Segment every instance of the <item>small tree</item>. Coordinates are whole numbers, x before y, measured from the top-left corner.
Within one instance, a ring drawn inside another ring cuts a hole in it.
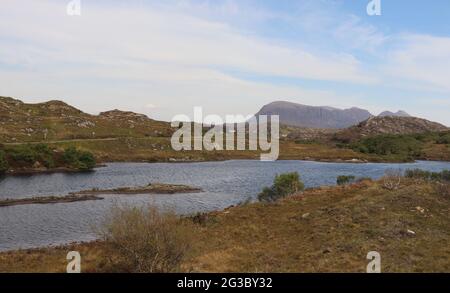
[[[292,173],[288,173],[277,175],[274,180],[274,184],[270,187],[265,187],[262,192],[258,196],[259,201],[272,202],[289,195],[294,194],[304,189],[304,184],[300,181],[300,177],[297,171]]]

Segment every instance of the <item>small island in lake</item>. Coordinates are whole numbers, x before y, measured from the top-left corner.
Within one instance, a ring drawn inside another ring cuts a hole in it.
[[[146,186],[138,187],[123,187],[112,189],[93,189],[70,193],[66,196],[47,196],[27,198],[9,199],[0,200],[0,207],[30,204],[43,204],[66,203],[79,201],[96,200],[101,200],[105,198],[97,196],[99,195],[128,195],[151,194],[164,194],[187,193],[195,193],[202,192],[202,189],[185,185],[155,183],[151,183]]]

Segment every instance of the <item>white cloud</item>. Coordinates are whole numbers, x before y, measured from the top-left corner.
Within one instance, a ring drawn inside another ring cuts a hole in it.
[[[350,14],[350,18],[339,25],[333,32],[334,36],[338,39],[355,48],[362,49],[373,52],[378,48],[384,44],[390,38],[382,32],[378,30],[375,26],[363,23],[360,18]]]
[[[288,47],[237,32],[226,24],[207,21],[187,15],[153,8],[141,9],[135,6],[119,7],[97,6],[84,4],[82,17],[68,17],[63,12],[62,5],[50,4],[45,5],[28,2],[22,6],[14,1],[14,5],[3,5],[2,10],[9,12],[2,15],[1,36],[9,36],[21,39],[47,51],[35,55],[35,65],[51,62],[74,62],[99,63],[106,62],[113,65],[127,58],[139,59],[143,61],[202,67],[230,68],[260,74],[312,79],[358,82],[371,82],[371,78],[360,71],[358,61],[345,54],[318,54],[306,51],[299,47]],[[20,24],[11,28],[10,21]]]
[[[287,46],[238,31],[224,23],[207,20],[184,13],[182,8],[171,9],[159,6],[119,5],[114,7],[107,2],[95,3],[82,1],[82,16],[66,16],[66,2],[44,1],[35,2],[15,0],[2,2],[0,36],[3,40],[0,55],[0,64],[8,64],[8,69],[0,67],[0,94],[22,97],[62,98],[91,112],[101,111],[108,107],[119,107],[149,112],[149,108],[139,105],[158,104],[162,110],[150,114],[169,120],[172,112],[179,113],[190,109],[195,105],[205,105],[216,112],[233,113],[239,103],[239,112],[252,113],[263,103],[278,99],[295,98],[302,102],[323,103],[336,101],[336,96],[330,92],[306,90],[299,87],[246,81],[228,74],[229,70],[260,75],[339,81],[364,84],[374,82],[374,78],[362,72],[359,62],[352,55],[340,53],[320,53],[306,50],[299,46]],[[238,8],[229,4],[222,13],[238,13]]]
[[[336,11],[315,10],[316,1],[309,1],[304,15],[285,15],[246,6],[237,1],[226,1],[219,5],[212,1],[193,2],[181,1],[150,3],[137,1],[132,3],[82,1],[82,16],[66,16],[66,1],[51,1],[2,0],[0,14],[0,95],[13,95],[33,100],[61,98],[87,111],[96,112],[112,108],[119,108],[147,113],[152,117],[168,120],[174,115],[191,111],[193,106],[201,105],[209,112],[220,114],[252,114],[263,104],[277,99],[290,100],[313,105],[329,105],[341,107],[357,106],[364,107],[365,90],[353,95],[340,95],[331,90],[308,90],[300,86],[275,83],[268,78],[257,80],[262,76],[338,82],[347,85],[350,90],[354,84],[365,86],[379,84],[409,88],[413,86],[449,92],[450,39],[416,35],[386,36],[374,26],[369,25],[357,18],[336,17]],[[226,21],[231,15],[233,20],[248,17],[248,22],[262,22],[275,19],[286,21],[295,29],[300,26],[315,36],[322,45],[320,50],[302,39],[283,41],[258,36]],[[377,71],[366,72],[374,65],[355,58],[351,53],[354,48],[381,51]],[[253,81],[238,78],[239,74],[254,77]],[[386,50],[393,44],[397,45],[392,52]]]
[[[441,91],[450,93],[450,84],[449,80],[450,72],[450,37],[438,37],[427,35],[408,34],[400,36],[397,41],[399,45],[388,54],[388,60],[386,64],[382,66],[385,74],[387,75],[387,79],[395,78],[395,82],[404,84],[407,87],[433,91]]]

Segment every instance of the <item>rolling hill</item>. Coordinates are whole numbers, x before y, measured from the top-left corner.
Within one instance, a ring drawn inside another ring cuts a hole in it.
[[[5,142],[24,142],[49,141],[75,139],[94,139],[120,137],[170,136],[173,133],[169,123],[153,120],[142,114],[114,110],[101,113],[98,115],[91,115],[83,112],[61,101],[50,101],[42,103],[33,104],[25,103],[19,100],[7,97],[0,97],[0,141]]]

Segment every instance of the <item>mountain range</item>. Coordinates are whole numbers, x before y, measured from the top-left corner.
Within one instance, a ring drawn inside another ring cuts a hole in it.
[[[299,127],[313,128],[340,129],[350,127],[375,116],[367,110],[355,107],[347,109],[342,109],[326,106],[312,106],[306,105],[283,101],[276,101],[262,107],[260,111],[255,115],[280,115],[280,124]],[[380,117],[411,117],[408,113],[401,111],[395,112],[385,111],[378,115]]]

